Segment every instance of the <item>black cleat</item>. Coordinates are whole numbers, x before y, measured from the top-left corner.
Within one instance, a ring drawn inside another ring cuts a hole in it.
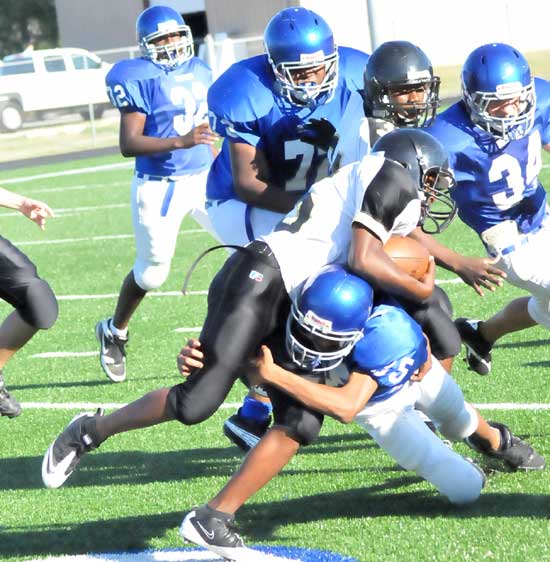
[[[19,416],[21,413],[21,407],[17,400],[9,393],[6,387],[4,382],[2,370],[0,368],[0,416],[6,416],[12,418]]]
[[[267,431],[271,423],[271,416],[263,422],[259,422],[249,418],[245,418],[241,416],[241,408],[238,412],[226,420],[223,425],[223,431],[227,438],[240,448],[242,451],[247,452],[255,446]]]
[[[206,505],[194,509],[187,514],[180,526],[180,534],[184,539],[209,550],[227,560],[239,560],[240,556],[251,551],[244,544],[243,540],[234,528],[234,516],[215,510]]]
[[[498,450],[492,449],[486,440],[482,439],[474,434],[464,440],[469,447],[484,455],[502,460],[512,471],[521,470],[541,470],[545,468],[545,459],[532,448],[529,444],[513,434],[507,426],[501,423],[495,422],[488,422],[490,426],[499,430],[501,437],[501,443]]]
[[[100,443],[94,438],[95,433],[95,417],[103,415],[103,409],[98,409],[97,413],[81,413],[74,417],[64,430],[49,447],[44,456],[42,466],[42,479],[45,486],[49,488],[59,488],[73,472],[84,454],[98,447]]]
[[[492,345],[479,333],[480,320],[476,320],[463,318],[457,318],[454,323],[466,348],[466,361],[470,369],[481,375],[487,375],[491,370],[491,355]]]
[[[126,354],[125,347],[128,342],[128,337],[122,338],[115,336],[110,329],[111,318],[106,319],[98,322],[95,329],[96,337],[100,344],[100,363],[104,372],[109,379],[114,382],[123,382],[126,377]]]

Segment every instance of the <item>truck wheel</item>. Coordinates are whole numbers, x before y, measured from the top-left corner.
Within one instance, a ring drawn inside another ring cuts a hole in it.
[[[23,113],[20,105],[15,102],[9,101],[8,102],[0,103],[0,132],[14,132],[20,129],[23,124]]]

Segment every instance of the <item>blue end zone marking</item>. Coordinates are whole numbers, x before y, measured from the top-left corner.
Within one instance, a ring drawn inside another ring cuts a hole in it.
[[[50,555],[46,562],[92,562],[96,561],[107,562],[157,562],[161,560],[170,560],[170,562],[218,562],[222,559],[215,554],[204,549],[183,549],[148,550],[136,552],[101,553],[92,553],[81,555],[64,555],[58,556]],[[256,546],[251,548],[274,557],[273,562],[279,558],[283,560],[291,560],[297,562],[360,562],[354,558],[326,551],[293,547],[275,546]],[[27,562],[45,562],[45,559],[34,559]]]
[[[265,553],[301,561],[302,562],[359,562],[357,559],[334,553],[326,551],[321,551],[317,550],[292,547],[273,546],[275,547],[255,546],[254,549]]]

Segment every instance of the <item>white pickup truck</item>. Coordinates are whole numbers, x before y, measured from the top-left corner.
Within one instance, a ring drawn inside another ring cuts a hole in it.
[[[105,109],[111,106],[106,92],[105,77],[112,65],[103,61],[94,54],[84,49],[70,48],[38,50],[5,56],[0,65],[0,132],[14,132],[21,128],[24,121],[41,117],[44,113],[57,112],[78,112],[85,118],[89,117],[92,107],[94,117],[100,117]]]

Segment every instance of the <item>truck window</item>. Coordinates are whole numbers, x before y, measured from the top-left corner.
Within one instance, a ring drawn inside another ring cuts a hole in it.
[[[97,69],[101,67],[101,63],[89,57],[81,55],[72,55],[71,57],[73,61],[74,68],[77,70],[92,69]]]
[[[31,58],[25,60],[10,62],[6,62],[0,66],[0,75],[5,76],[10,75],[14,75],[30,73],[34,72],[34,66]]]
[[[63,57],[57,56],[49,56],[44,58],[44,66],[48,72],[61,72],[66,70],[65,63]]]

